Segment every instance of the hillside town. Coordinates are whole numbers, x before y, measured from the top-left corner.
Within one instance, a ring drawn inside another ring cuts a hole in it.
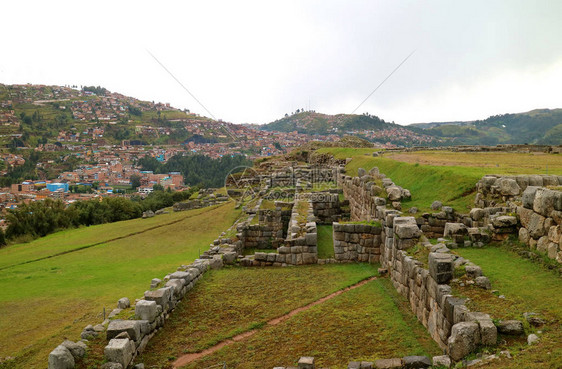
[[[60,199],[68,204],[78,200],[102,197],[145,195],[157,188],[180,190],[187,186],[182,175],[176,172],[155,174],[135,164],[142,158],[151,157],[163,164],[176,155],[202,155],[215,159],[231,156],[243,156],[250,160],[283,154],[312,141],[333,142],[347,134],[363,137],[374,142],[373,146],[381,148],[394,148],[398,146],[386,140],[397,139],[421,144],[431,142],[432,138],[398,127],[392,129],[335,131],[323,135],[292,132],[265,131],[253,124],[235,124],[205,117],[172,107],[169,103],[143,101],[93,86],[0,85],[0,139],[7,149],[0,151],[0,175],[4,175],[26,165],[26,159],[34,152],[38,158],[35,163],[35,174],[0,188],[0,209],[16,208],[19,203],[50,198]]]

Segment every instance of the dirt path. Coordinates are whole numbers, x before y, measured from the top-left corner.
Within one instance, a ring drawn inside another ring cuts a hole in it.
[[[187,354],[180,357],[172,364],[174,368],[179,368],[188,364],[194,361],[212,354],[217,351],[236,342],[242,341],[252,336],[262,328],[255,328],[237,335],[229,339],[219,342],[219,343],[200,352]],[[309,304],[295,309],[286,314],[268,321],[266,326],[275,326],[295,315],[323,303],[348,291],[362,286],[371,281],[377,278],[373,276],[359,282],[343,289],[321,298]]]

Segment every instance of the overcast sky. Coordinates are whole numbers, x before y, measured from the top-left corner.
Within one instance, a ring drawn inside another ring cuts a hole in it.
[[[356,113],[367,112],[400,124],[420,122],[479,119],[496,114],[562,106],[562,1],[492,1],[345,1],[150,1],[94,1],[10,1],[2,4],[0,64],[0,84],[25,83],[67,85],[102,85],[110,90],[146,100],[168,102],[174,106],[210,116],[150,55],[148,50],[218,118],[237,123],[263,123],[272,121],[299,108],[310,108],[323,113],[351,113],[411,52],[416,51]]]

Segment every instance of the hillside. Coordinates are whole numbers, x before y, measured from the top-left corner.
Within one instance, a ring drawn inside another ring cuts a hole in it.
[[[329,115],[310,111],[302,111],[285,117],[270,123],[264,125],[260,128],[267,131],[294,132],[316,135],[327,135],[329,134],[341,136],[346,135],[354,135],[368,140],[372,142],[385,143],[389,143],[399,145],[437,144],[439,140],[424,133],[420,133],[409,128],[398,125],[394,123],[388,123],[376,116],[366,114],[362,115],[346,114]]]
[[[144,101],[107,90],[103,87],[85,86],[80,89],[76,87],[35,85],[0,85],[0,144],[16,147],[34,147],[53,143],[78,145],[83,143],[114,144],[127,140],[134,144],[173,144],[193,141],[197,143],[232,142],[232,135],[227,124],[172,107],[168,104]]]
[[[541,144],[558,145],[562,144],[562,109],[537,109],[528,112],[512,114],[495,115],[483,120],[464,122],[450,122],[413,124],[410,126],[420,129],[426,134],[441,138],[455,144],[482,144],[486,145],[505,144]]]

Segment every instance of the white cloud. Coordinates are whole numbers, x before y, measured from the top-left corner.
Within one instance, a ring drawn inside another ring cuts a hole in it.
[[[146,53],[147,48],[217,117],[236,122],[268,122],[309,103],[315,110],[330,113],[350,113],[409,52],[417,48],[416,54],[360,109],[400,123],[483,118],[490,114],[557,106],[556,95],[560,81],[562,54],[562,23],[558,20],[562,3],[545,0],[531,3],[523,0],[463,3],[446,1],[355,1],[216,1],[198,2],[172,1],[158,4],[146,1],[54,2],[33,1],[5,3],[0,31],[5,36],[0,64],[0,83],[28,83],[98,85],[142,99],[162,101],[201,113],[205,111]]]

